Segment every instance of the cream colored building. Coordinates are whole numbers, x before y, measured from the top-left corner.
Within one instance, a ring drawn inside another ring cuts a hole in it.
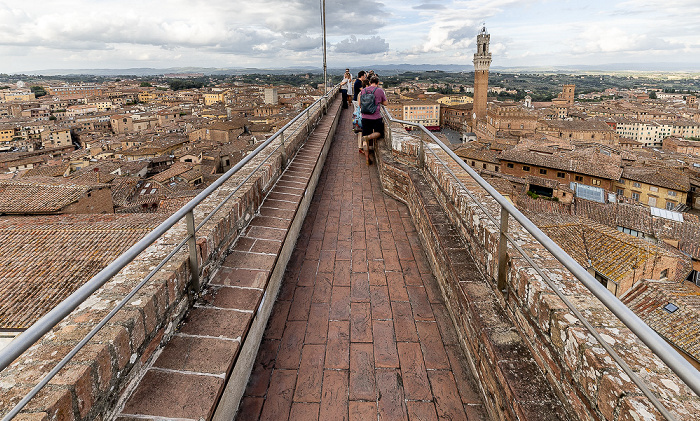
[[[223,103],[225,98],[225,92],[212,92],[210,93],[205,93],[203,94],[204,104],[205,106],[209,106],[214,104],[217,103]]]
[[[44,147],[58,147],[67,146],[72,144],[70,129],[66,128],[45,128],[41,133],[41,139]]]
[[[679,205],[686,204],[687,194],[690,189],[689,179],[687,175],[674,169],[665,167],[624,167],[620,179],[614,183],[617,195],[648,206],[672,210]]]
[[[14,128],[4,127],[5,128],[0,128],[0,145],[7,144],[13,140],[15,132]]]
[[[616,131],[620,136],[635,140],[642,143],[647,147],[658,147],[662,146],[663,139],[671,136],[681,138],[696,137],[700,137],[700,123],[689,120],[666,120],[644,121],[633,119],[622,119],[618,118],[615,122],[616,127]]]
[[[90,101],[88,104],[93,106],[97,108],[97,112],[101,112],[110,111],[114,106],[113,102],[110,100],[96,100],[94,101]]]
[[[8,102],[23,102],[32,101],[36,99],[34,93],[30,91],[0,91],[0,97],[3,101]]]
[[[473,103],[473,97],[468,96],[464,95],[451,95],[447,96],[444,96],[437,99],[436,101],[442,105],[451,106]]]
[[[403,103],[403,120],[422,124],[427,128],[431,130],[439,130],[440,124],[440,104],[432,101],[412,101]]]

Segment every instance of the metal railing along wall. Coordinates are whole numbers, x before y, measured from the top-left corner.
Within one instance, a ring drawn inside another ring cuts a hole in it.
[[[283,168],[287,163],[285,139],[290,138],[303,128],[310,134],[313,128],[327,111],[329,102],[339,90],[339,86],[335,86],[294,118],[250,153],[198,195],[116,259],[0,351],[0,372],[8,367],[12,362],[33,345],[121,270],[130,263],[141,253],[176,224],[185,218],[188,235],[137,285],[113,309],[4,417],[2,421],[10,420],[18,414],[24,407],[108,322],[184,245],[188,245],[192,280],[190,288],[197,293],[200,287],[198,258],[196,248],[196,234],[238,191],[264,164],[282,148]],[[194,210],[197,206],[278,138],[281,142],[239,183],[231,193],[208,214],[199,224],[195,225]],[[311,121],[312,111],[320,110],[317,121]],[[292,133],[284,133],[291,129]]]
[[[666,419],[674,421],[673,415],[665,408],[642,380],[601,336],[549,277],[508,233],[508,222],[510,215],[564,266],[604,305],[666,364],[696,394],[700,397],[700,372],[616,297],[610,292],[513,205],[433,134],[421,124],[396,119],[383,107],[384,117],[391,122],[419,128],[421,135],[417,136],[420,142],[418,150],[418,164],[421,168],[425,161],[426,148],[442,164],[494,225],[499,227],[500,237],[498,252],[497,286],[500,291],[507,290],[507,241],[515,248],[576,317],[609,354]],[[496,219],[462,182],[432,148],[426,146],[422,136],[426,136],[437,145],[501,206],[500,220]]]

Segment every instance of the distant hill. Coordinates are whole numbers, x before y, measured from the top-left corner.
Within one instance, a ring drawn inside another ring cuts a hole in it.
[[[207,75],[234,75],[260,73],[267,74],[322,73],[322,67],[294,67],[270,69],[262,68],[210,68],[188,67],[158,68],[94,69],[50,69],[20,72],[21,74],[39,76],[80,75],[111,76],[155,76],[169,74],[201,73]],[[527,73],[550,72],[558,73],[615,72],[700,72],[700,63],[613,63],[602,65],[539,66],[508,67],[492,66],[491,71],[510,73]],[[408,72],[440,71],[449,72],[472,72],[474,67],[470,64],[464,65],[440,64],[367,64],[369,65],[351,66],[351,72],[356,73],[358,69],[374,70],[381,75],[393,75]],[[343,72],[345,68],[329,68],[327,73],[337,75]]]

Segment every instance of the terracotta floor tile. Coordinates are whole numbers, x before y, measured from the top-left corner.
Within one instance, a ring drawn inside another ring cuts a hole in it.
[[[320,403],[294,402],[292,405],[289,420],[292,421],[311,421],[318,420],[319,415]]]
[[[434,396],[441,398],[435,400],[435,405],[439,419],[462,420],[467,420],[463,405],[458,402],[461,402],[453,375],[450,371],[442,370],[428,371],[428,375]]]
[[[281,340],[279,352],[275,364],[275,368],[291,369],[295,370],[299,368],[300,355],[304,338],[307,323],[304,321],[288,321],[285,328],[284,333]]]
[[[446,349],[455,381],[462,400],[465,404],[478,405],[482,402],[478,388],[469,368],[467,359],[462,350],[458,344],[446,345]]]
[[[377,402],[378,410],[378,420],[383,421],[401,421],[408,420],[402,385],[404,382],[398,369],[384,369],[377,370],[376,375],[377,386],[379,397]]]
[[[291,306],[291,301],[282,301],[278,300],[273,307],[264,336],[265,338],[274,339],[281,339],[284,332],[288,313]]]
[[[381,259],[381,252],[371,255],[371,256],[375,258],[368,261],[370,285],[377,286],[383,286],[387,285],[384,263],[383,259]]]
[[[348,387],[349,375],[348,370],[325,370],[324,374],[319,420],[345,421],[348,420]]]
[[[351,302],[370,302],[370,284],[368,274],[366,271],[361,273],[351,273]]]
[[[297,281],[297,285],[302,286],[313,286],[316,276],[317,270],[319,263],[319,259],[308,259],[308,258],[303,261],[301,268],[299,272],[299,277]]]
[[[393,321],[391,320],[373,320],[373,340],[375,361],[376,367],[384,367],[399,368],[399,360],[395,336]]]
[[[408,293],[415,320],[430,321],[434,321],[435,319],[428,298],[426,291],[424,287],[409,286],[406,288]]]
[[[244,420],[258,420],[259,415],[261,410],[264,403],[264,398],[258,397],[245,396],[241,401],[237,415],[237,419]]]
[[[363,401],[352,401],[352,399],[349,403],[349,420],[371,420],[373,421],[377,419],[377,405],[376,401],[369,402]]]
[[[313,292],[313,286],[298,286],[295,291],[291,306],[287,319],[290,320],[308,320],[310,306],[311,304]]]
[[[350,348],[350,389],[349,396],[350,400],[359,400],[376,401],[375,371],[374,366],[373,345],[370,343],[351,343]]]
[[[327,339],[329,319],[329,305],[326,303],[311,303],[306,333],[304,342],[307,344],[325,344]]]
[[[407,401],[407,406],[409,421],[436,421],[438,420],[436,412],[434,402]]]
[[[372,326],[371,307],[370,303],[360,302],[351,302],[350,327],[350,338],[351,342],[372,342]]]
[[[350,310],[350,298],[351,288],[343,286],[333,286],[331,298],[330,313],[329,315],[331,320],[349,320]]]
[[[321,394],[321,386],[323,379],[323,375],[325,352],[325,345],[319,345],[307,344],[303,346],[297,381],[294,396],[294,402],[320,402]]]
[[[319,262],[318,271],[319,272],[333,273],[335,264],[336,254],[336,250],[322,250],[320,254]]]
[[[260,420],[287,420],[290,412],[297,374],[296,370],[285,370],[275,369],[272,374],[270,385],[265,402],[262,409]]]
[[[391,302],[396,339],[399,342],[417,342],[418,340],[413,314],[410,303],[406,302]]]
[[[335,265],[334,272],[333,282],[333,286],[351,286],[351,260],[338,260]]]
[[[314,287],[314,291],[312,297],[312,303],[330,303],[332,290],[333,276],[332,274],[322,273],[318,273],[315,282]]]
[[[370,286],[370,291],[371,313],[372,319],[391,319],[392,315],[389,297],[388,288],[385,286]]]
[[[344,369],[348,369],[349,365],[350,325],[349,321],[330,321],[329,324],[325,363],[325,368]]]
[[[408,301],[409,297],[406,289],[405,282],[403,276],[400,272],[386,272],[387,285],[389,290],[389,294],[391,301]]]
[[[406,399],[417,400],[431,400],[433,396],[428,379],[426,369],[420,347],[420,344],[416,343],[399,342],[397,344],[401,367],[401,371]]]
[[[364,273],[368,272],[367,256],[366,249],[357,249],[353,247],[352,254],[352,272],[364,272]]]
[[[450,365],[441,336],[436,322],[422,322],[418,321],[416,326],[425,363],[427,369],[450,369]]]

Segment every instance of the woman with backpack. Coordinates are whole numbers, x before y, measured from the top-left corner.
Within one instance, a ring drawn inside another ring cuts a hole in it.
[[[371,165],[371,160],[369,154],[371,148],[373,149],[375,141],[384,135],[384,126],[381,114],[381,109],[380,105],[387,105],[388,103],[385,93],[379,86],[379,78],[373,75],[369,81],[370,85],[362,90],[358,97],[358,101],[362,115],[362,144],[366,159],[367,165]]]

